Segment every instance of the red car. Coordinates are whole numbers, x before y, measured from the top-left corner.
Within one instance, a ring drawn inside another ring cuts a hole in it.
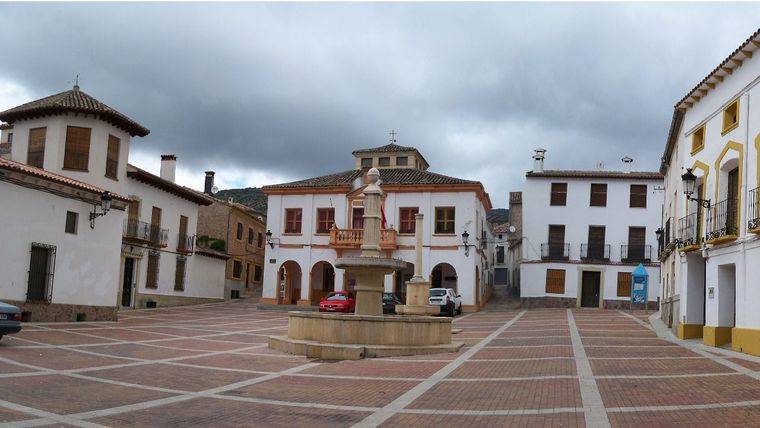
[[[353,313],[355,308],[355,299],[351,294],[345,291],[337,291],[329,293],[319,304],[319,312],[336,312]]]

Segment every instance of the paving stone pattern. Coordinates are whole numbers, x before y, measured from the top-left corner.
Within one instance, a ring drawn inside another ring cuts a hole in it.
[[[267,335],[287,333],[287,318],[285,313],[257,311],[254,300],[193,306],[122,312],[118,322],[93,323],[27,324],[19,335],[4,337],[0,347],[0,426],[263,426],[268,427],[413,426],[549,426],[556,427],[605,426],[752,426],[760,420],[760,359],[713,348],[710,352],[694,342],[683,342],[655,333],[645,314],[608,310],[502,308],[458,317],[454,324],[463,331],[455,337],[468,343],[459,353],[335,362],[314,360],[268,350]]]

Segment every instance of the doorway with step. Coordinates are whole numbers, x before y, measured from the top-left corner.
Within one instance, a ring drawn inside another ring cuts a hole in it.
[[[600,307],[601,289],[601,272],[595,271],[582,271],[581,307],[587,307],[596,308]]]

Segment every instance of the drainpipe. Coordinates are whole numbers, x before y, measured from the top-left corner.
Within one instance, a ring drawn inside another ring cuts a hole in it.
[[[748,213],[747,206],[748,199],[749,160],[749,155],[750,149],[753,145],[750,140],[749,127],[750,99],[749,91],[747,92],[745,106],[746,115],[745,126],[745,150],[743,158],[743,173],[746,177],[743,181],[742,195],[744,196],[742,205],[744,206],[739,209],[744,209],[745,215],[739,230],[744,229],[745,233],[740,245],[740,249],[742,257],[741,282],[743,285],[742,293],[745,298],[742,299],[742,309],[741,313],[745,315],[747,308],[746,296],[747,284],[747,262],[746,251],[747,229],[747,218]],[[734,319],[734,326],[737,326],[737,313],[735,308]],[[734,307],[736,308],[736,296],[737,298],[736,286],[737,278],[735,278],[735,303]],[[756,175],[760,172],[756,171]]]

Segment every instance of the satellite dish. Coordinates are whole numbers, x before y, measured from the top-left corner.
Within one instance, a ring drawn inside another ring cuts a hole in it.
[[[510,225],[508,230],[509,230],[510,233],[515,233],[516,231],[516,230],[515,226]]]
[[[218,193],[219,189],[217,186],[213,186],[211,189],[211,193],[214,194]]]

